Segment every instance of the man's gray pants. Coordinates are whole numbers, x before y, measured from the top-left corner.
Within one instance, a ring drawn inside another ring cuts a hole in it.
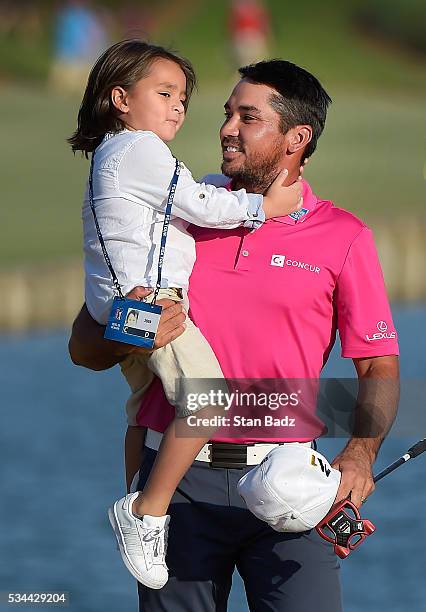
[[[169,511],[171,515],[167,561],[170,574],[169,582],[160,590],[152,590],[139,584],[139,612],[226,612],[233,572],[236,567],[244,582],[249,610],[255,612],[342,612],[339,565],[331,544],[324,540],[313,530],[298,534],[278,533],[248,512],[235,487],[240,477],[251,468],[239,469],[211,468],[208,463],[196,461],[187,472],[174,495]],[[146,447],[140,474],[139,489],[143,488],[157,453]]]

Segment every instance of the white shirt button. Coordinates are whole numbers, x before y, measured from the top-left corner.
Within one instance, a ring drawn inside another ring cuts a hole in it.
[[[249,251],[245,250],[242,251],[242,256],[246,257],[249,256]]]
[[[200,193],[199,195],[199,199],[203,199],[205,198],[205,194],[204,193]]]

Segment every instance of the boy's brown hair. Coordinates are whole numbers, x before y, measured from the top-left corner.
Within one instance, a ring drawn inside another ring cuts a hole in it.
[[[166,59],[178,64],[186,76],[186,98],[184,105],[186,110],[196,82],[195,72],[190,62],[163,47],[147,43],[137,39],[121,41],[108,48],[97,60],[90,73],[78,115],[78,127],[67,141],[71,146],[73,151],[82,151],[88,159],[88,153],[94,151],[108,132],[119,132],[126,126],[119,117],[111,99],[111,92],[113,88],[119,86],[126,90],[130,90],[139,80],[145,77],[154,61],[158,59]]]

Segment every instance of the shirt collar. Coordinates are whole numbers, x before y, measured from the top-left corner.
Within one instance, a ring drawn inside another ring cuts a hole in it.
[[[310,212],[311,213],[316,208],[318,201],[318,197],[313,193],[309,184],[306,180],[302,179],[303,193],[302,191],[303,199],[303,206],[301,210],[291,215],[288,215],[271,219],[269,221],[282,223],[292,225],[299,223],[304,222]],[[232,190],[232,181],[230,180],[225,186],[228,190]]]
[[[106,141],[113,137],[116,134],[113,132],[106,132],[104,136],[103,141]]]
[[[115,132],[109,132],[105,133],[103,140],[104,141],[106,141],[115,136],[118,134],[125,133],[125,132],[129,132],[132,131],[126,128],[124,128]]]
[[[311,188],[309,184],[306,180],[302,179],[302,184],[303,206],[301,210],[286,216],[278,217],[271,219],[272,222],[278,222],[286,224],[293,225],[304,222],[309,214],[313,212],[317,206],[318,200],[317,196],[313,193]]]

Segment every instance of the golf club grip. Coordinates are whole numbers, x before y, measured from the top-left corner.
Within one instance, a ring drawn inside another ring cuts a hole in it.
[[[411,447],[407,452],[411,457],[411,458],[415,458],[426,450],[426,438],[421,440]]]
[[[375,483],[405,463],[410,459],[414,458],[426,451],[426,437],[415,444],[409,449],[405,455],[387,467],[378,474],[373,478],[373,482]]]

